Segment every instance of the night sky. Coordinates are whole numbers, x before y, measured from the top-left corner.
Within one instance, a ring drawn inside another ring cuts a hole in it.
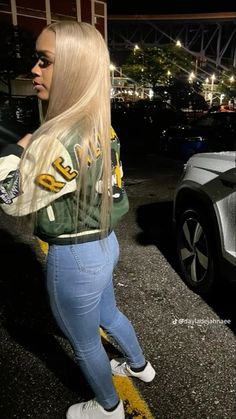
[[[236,0],[167,0],[142,0],[144,1],[136,0],[107,0],[108,15],[117,14],[161,14],[182,13],[227,12],[236,12]]]

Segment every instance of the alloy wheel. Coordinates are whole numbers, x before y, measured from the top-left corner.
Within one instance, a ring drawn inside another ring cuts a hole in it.
[[[185,275],[192,283],[196,285],[203,281],[207,274],[209,263],[209,247],[207,237],[199,220],[192,218],[187,218],[182,225],[181,237],[180,244],[179,253],[181,260],[181,264],[184,271]]]

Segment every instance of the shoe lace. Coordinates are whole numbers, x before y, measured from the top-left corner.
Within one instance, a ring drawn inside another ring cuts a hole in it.
[[[91,400],[87,402],[86,402],[83,407],[83,410],[90,410],[96,408],[97,408],[98,404],[96,401],[97,400]]]

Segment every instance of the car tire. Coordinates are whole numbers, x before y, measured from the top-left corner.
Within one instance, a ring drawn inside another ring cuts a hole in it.
[[[185,209],[178,219],[176,229],[177,248],[178,260],[180,268],[180,274],[184,281],[190,289],[201,295],[210,293],[214,287],[217,281],[217,265],[216,249],[212,239],[213,235],[212,234],[209,221],[201,208],[191,208],[189,209]]]

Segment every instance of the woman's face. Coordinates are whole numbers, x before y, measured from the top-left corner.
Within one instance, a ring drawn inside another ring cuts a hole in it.
[[[36,54],[38,60],[35,65],[31,70],[33,77],[33,81],[34,89],[39,99],[43,100],[47,100],[49,99],[53,70],[53,65],[55,57],[55,33],[50,30],[44,30],[39,36],[36,43]]]

